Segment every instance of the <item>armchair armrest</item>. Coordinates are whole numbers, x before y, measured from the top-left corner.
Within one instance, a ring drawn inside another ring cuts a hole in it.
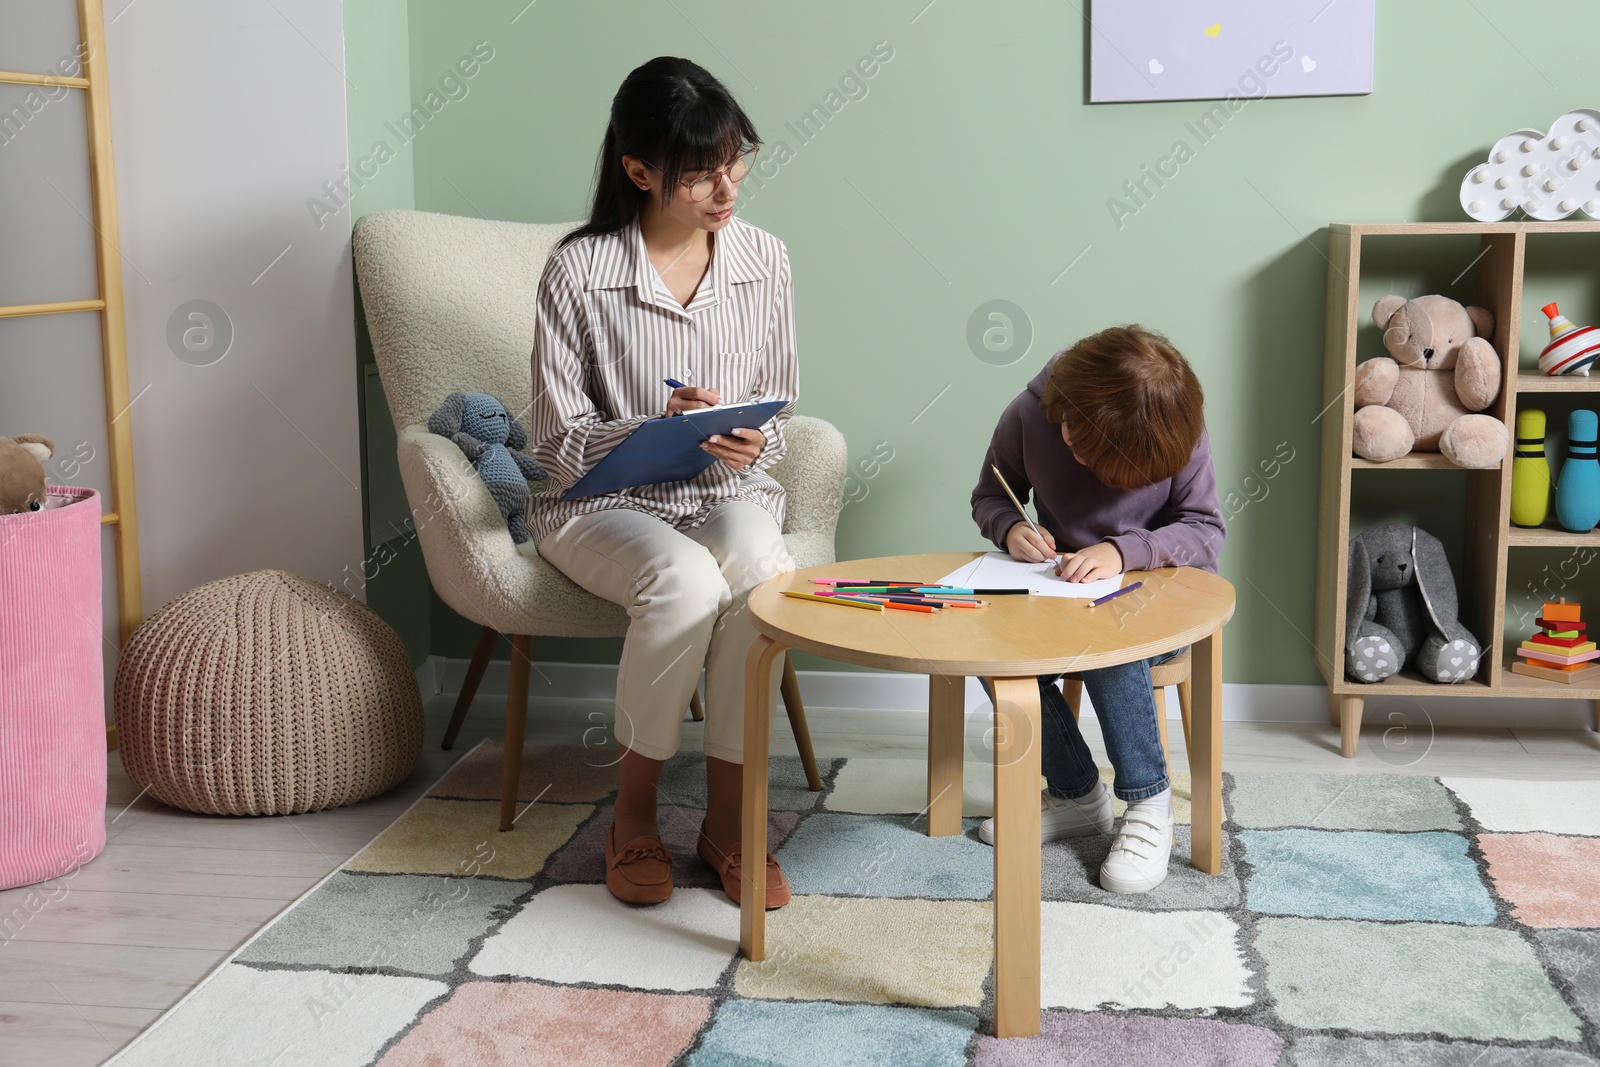
[[[413,424],[401,433],[396,451],[413,524],[433,587],[444,602],[468,619],[501,629],[500,623],[526,610],[515,602],[516,592],[508,579],[524,566],[497,505],[470,461],[452,440],[429,432],[423,424]]]
[[[810,534],[825,537],[831,547],[843,504],[847,462],[846,442],[841,432],[831,424],[819,418],[796,415],[790,418],[785,429],[788,447],[784,458],[770,469],[770,474],[786,489],[786,502],[784,534]]]

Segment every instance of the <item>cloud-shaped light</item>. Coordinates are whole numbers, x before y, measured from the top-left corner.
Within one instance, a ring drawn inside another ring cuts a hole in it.
[[[1532,218],[1547,221],[1565,218],[1580,210],[1595,218],[1600,218],[1600,111],[1581,108],[1560,116],[1547,134],[1528,129],[1519,130],[1495,142],[1488,161],[1469,170],[1461,185],[1460,202],[1469,216],[1482,222],[1502,221],[1520,207]]]

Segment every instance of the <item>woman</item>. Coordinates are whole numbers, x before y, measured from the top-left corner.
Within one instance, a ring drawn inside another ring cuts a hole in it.
[[[785,493],[766,472],[785,454],[783,430],[798,390],[789,260],[783,242],[733,216],[739,186],[760,144],[753,126],[725,86],[688,59],[659,57],[632,71],[613,99],[590,220],[562,239],[539,284],[532,370],[531,452],[552,476],[552,489],[530,500],[528,519],[540,554],[584,589],[628,608],[631,621],[620,660],[616,701],[621,785],[605,843],[607,887],[629,903],[659,903],[672,893],[670,857],[661,841],[656,818],[657,783],[663,764],[679,747],[680,725],[702,667],[706,669],[705,733],[708,808],[696,849],[735,901],[739,900],[744,663],[755,633],[743,608],[751,588],[794,565],[780,537]],[[558,497],[643,421],[709,405],[766,400],[792,401],[766,425],[702,443],[716,461],[700,477],[566,502]],[[766,906],[779,907],[791,898],[788,882],[768,855]]]

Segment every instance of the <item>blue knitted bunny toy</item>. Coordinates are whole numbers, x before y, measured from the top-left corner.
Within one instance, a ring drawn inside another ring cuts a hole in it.
[[[527,481],[544,481],[548,476],[533,458],[520,450],[526,446],[528,436],[521,425],[493,395],[452,391],[428,419],[428,431],[452,439],[473,464],[505,519],[514,542],[519,544],[530,539],[524,520],[524,507],[529,494]]]

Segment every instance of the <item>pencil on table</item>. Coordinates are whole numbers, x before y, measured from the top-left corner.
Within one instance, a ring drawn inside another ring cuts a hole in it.
[[[801,592],[785,590],[782,594],[787,597],[825,603],[836,604],[878,611],[883,611],[883,606],[879,603],[875,602],[836,596],[822,596]]]

